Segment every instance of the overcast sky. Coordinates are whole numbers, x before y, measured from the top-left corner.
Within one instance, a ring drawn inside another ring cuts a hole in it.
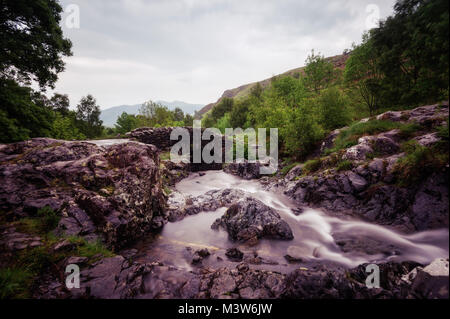
[[[60,74],[56,91],[69,95],[73,107],[80,98],[89,93],[95,96],[102,109],[123,104],[138,104],[149,99],[170,101],[179,100],[190,103],[207,104],[216,101],[224,91],[248,83],[258,81],[303,65],[307,56],[313,48],[327,56],[340,54],[354,42],[360,42],[361,36],[377,13],[374,6],[378,7],[381,19],[393,13],[394,0],[220,0],[107,0],[61,0],[62,8],[71,9],[70,4],[76,4],[80,11],[80,28],[67,28],[66,23],[73,26],[73,11],[68,11],[64,14],[62,23],[65,36],[73,42],[73,57],[66,59],[66,71]]]

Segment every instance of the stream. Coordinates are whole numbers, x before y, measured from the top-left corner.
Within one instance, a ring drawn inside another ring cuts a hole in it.
[[[227,208],[221,208],[215,211],[203,212],[174,223],[167,223],[159,234],[153,234],[133,247],[138,250],[137,260],[143,262],[161,262],[179,269],[194,270],[199,266],[216,269],[222,267],[234,267],[237,263],[229,261],[225,255],[227,248],[239,248],[245,255],[244,260],[249,262],[254,269],[261,269],[287,273],[300,267],[308,267],[315,264],[332,264],[350,268],[366,263],[414,261],[423,264],[428,264],[436,259],[449,257],[449,229],[444,229],[419,232],[414,234],[403,234],[388,227],[353,219],[343,219],[328,215],[318,209],[309,209],[297,216],[293,211],[297,207],[284,194],[265,190],[257,180],[248,181],[221,171],[210,171],[202,173],[193,173],[176,185],[175,189],[183,195],[196,197],[212,190],[231,189],[240,189],[276,210],[292,229],[294,239],[290,241],[260,240],[257,246],[250,247],[244,244],[232,242],[224,230],[212,230],[211,225],[226,212]],[[198,266],[192,265],[192,258],[195,251],[205,248],[212,254]],[[128,142],[128,139],[89,141],[102,147]],[[285,258],[286,254],[300,261],[292,264]]]
[[[230,241],[225,230],[216,231],[211,229],[211,224],[225,213],[226,208],[187,217],[181,221],[167,224],[159,235],[154,235],[135,246],[139,250],[138,260],[144,262],[160,261],[178,268],[193,270],[196,266],[192,265],[192,255],[197,250],[206,248],[213,254],[203,261],[202,267],[216,268],[237,265],[226,259],[225,253],[228,248],[238,247],[248,258],[261,257],[260,262],[252,264],[252,268],[276,271],[286,273],[300,267],[305,267],[319,263],[332,263],[345,267],[352,268],[364,263],[377,263],[391,261],[414,261],[424,264],[430,263],[437,258],[449,258],[449,229],[426,231],[414,234],[403,234],[386,227],[361,221],[348,219],[345,220],[329,216],[319,210],[309,209],[297,216],[293,212],[294,205],[285,195],[265,190],[258,181],[247,181],[220,171],[210,171],[203,174],[194,173],[176,185],[175,189],[185,195],[198,196],[212,190],[231,188],[244,190],[253,197],[274,208],[289,225],[294,235],[293,241],[260,240],[257,246],[251,247]],[[286,254],[302,261],[292,265],[285,259]]]

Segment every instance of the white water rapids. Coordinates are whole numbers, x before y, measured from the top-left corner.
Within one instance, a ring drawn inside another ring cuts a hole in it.
[[[356,220],[345,220],[329,216],[318,210],[310,209],[297,216],[291,210],[294,206],[284,195],[264,190],[258,181],[247,181],[220,171],[211,171],[202,176],[193,174],[176,185],[177,190],[186,195],[197,196],[212,190],[229,188],[243,190],[276,210],[292,229],[295,238],[291,241],[261,240],[257,246],[249,248],[244,245],[239,245],[230,241],[226,232],[212,230],[210,227],[214,220],[222,216],[227,209],[222,208],[214,212],[204,212],[194,216],[190,216],[179,222],[167,224],[159,237],[146,247],[161,258],[176,266],[189,268],[190,264],[189,256],[185,253],[186,247],[192,247],[193,250],[204,247],[218,252],[237,246],[245,252],[256,252],[260,256],[280,264],[275,268],[290,267],[284,259],[284,255],[300,258],[307,264],[313,262],[333,262],[348,267],[354,267],[367,262],[406,261],[414,261],[424,264],[430,263],[437,258],[449,258],[449,229],[427,231],[414,234],[402,234],[387,227]]]

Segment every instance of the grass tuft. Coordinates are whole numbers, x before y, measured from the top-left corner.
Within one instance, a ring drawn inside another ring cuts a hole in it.
[[[383,120],[371,120],[367,122],[359,122],[352,125],[340,133],[336,139],[333,147],[325,151],[326,155],[357,145],[359,137],[374,135],[389,131],[396,129],[400,130],[401,137],[406,139],[414,136],[422,127],[416,124],[407,124]]]
[[[439,145],[430,148],[422,146],[415,141],[410,141],[402,144],[402,149],[406,154],[406,156],[398,160],[394,167],[394,173],[396,177],[398,186],[407,187],[415,185],[427,178],[431,174],[438,171],[447,165],[449,161],[449,157],[448,150],[442,150]]]
[[[353,163],[351,161],[345,160],[339,163],[336,168],[338,172],[344,171],[348,171],[353,169]]]
[[[25,298],[29,297],[27,288],[30,284],[32,280],[32,274],[28,271],[24,269],[16,268],[5,268],[0,270],[0,299]]]

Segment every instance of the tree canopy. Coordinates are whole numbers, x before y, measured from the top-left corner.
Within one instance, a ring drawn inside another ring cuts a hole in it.
[[[3,78],[14,79],[20,83],[28,84],[33,80],[37,81],[42,88],[49,86],[53,87],[57,79],[57,74],[65,69],[62,57],[71,55],[71,41],[64,38],[60,25],[62,8],[56,0],[38,0],[34,1],[20,0],[1,0],[0,5],[0,73]]]

